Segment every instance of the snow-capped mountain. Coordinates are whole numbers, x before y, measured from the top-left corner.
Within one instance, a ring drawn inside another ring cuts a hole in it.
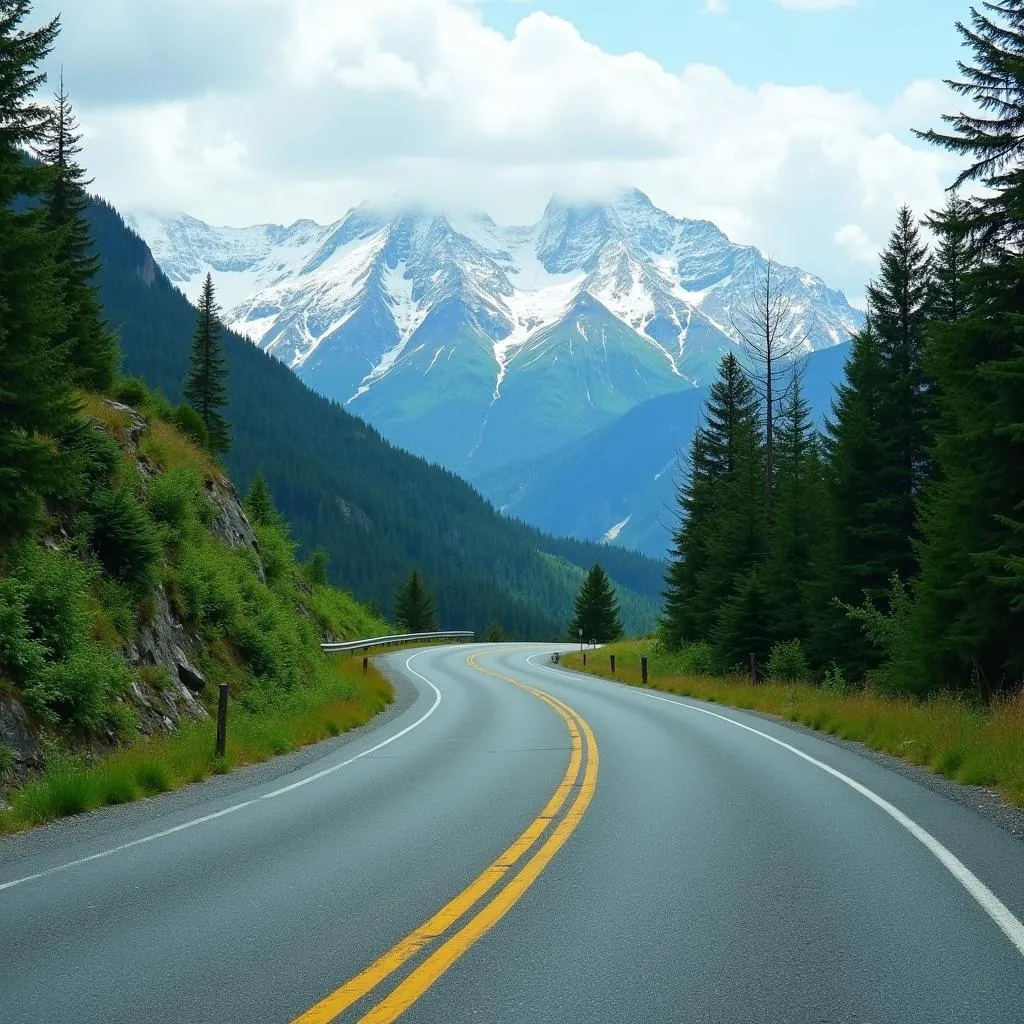
[[[538,225],[505,228],[486,216],[455,217],[422,210],[384,210],[361,205],[330,226],[304,220],[287,227],[216,228],[190,217],[139,213],[128,220],[148,243],[165,273],[194,300],[205,273],[212,271],[228,324],[292,367],[310,386],[368,420],[392,441],[474,478],[497,466],[553,450],[658,395],[698,386],[708,381],[722,353],[738,345],[731,317],[749,301],[767,262],[757,248],[735,245],[711,223],[673,218],[636,190],[609,204],[575,204],[553,197]],[[791,296],[795,334],[809,351],[837,344],[860,326],[863,316],[821,280],[796,268],[778,267],[775,280]]]

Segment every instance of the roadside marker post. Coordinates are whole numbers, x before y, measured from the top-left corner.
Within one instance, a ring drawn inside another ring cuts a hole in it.
[[[362,669],[365,674],[368,670],[368,657],[363,657],[362,662]]]
[[[225,681],[219,684],[219,695],[216,740],[215,756],[221,758],[225,756],[228,701],[228,685]]]
[[[750,655],[750,675],[751,685],[757,685],[757,654],[752,652]]]
[[[647,656],[641,656],[641,675],[642,685],[646,686],[648,682],[648,660]]]
[[[614,676],[616,672],[616,657],[613,653],[610,657],[610,667],[612,675]]]

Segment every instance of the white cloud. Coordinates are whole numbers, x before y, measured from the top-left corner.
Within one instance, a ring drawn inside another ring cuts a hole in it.
[[[921,211],[941,201],[941,188],[952,177],[950,157],[906,139],[907,126],[931,127],[942,107],[942,86],[915,82],[886,108],[816,86],[743,88],[714,66],[692,64],[676,75],[642,54],[612,55],[587,42],[570,22],[538,12],[523,17],[510,39],[487,27],[472,0],[170,0],[158,6],[127,0],[80,0],[68,9],[58,53],[87,131],[86,157],[98,189],[120,206],[178,208],[220,223],[337,217],[360,200],[399,195],[431,203],[481,208],[504,220],[535,220],[551,191],[594,197],[634,184],[675,214],[712,219],[739,241],[755,243],[857,295],[869,273],[864,249],[851,249],[847,227],[859,224],[866,238],[884,238],[904,201]],[[203,15],[206,28],[200,43],[190,41]],[[228,70],[203,56],[223,51]]]

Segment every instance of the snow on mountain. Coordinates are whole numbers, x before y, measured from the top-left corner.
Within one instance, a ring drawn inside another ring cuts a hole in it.
[[[329,226],[304,220],[287,227],[214,228],[186,215],[137,214],[128,221],[148,242],[164,272],[193,299],[206,272],[212,272],[228,324],[292,367],[310,386],[362,415],[394,441],[471,476],[510,460],[551,450],[654,396],[706,383],[722,353],[738,345],[732,319],[751,299],[767,263],[757,248],[735,245],[711,223],[674,218],[634,190],[607,204],[577,204],[555,196],[536,225],[508,228],[483,215],[454,217],[423,210],[387,212],[363,204]],[[788,294],[796,317],[795,334],[808,352],[840,343],[862,324],[862,315],[819,279],[797,268],[775,267],[776,279]]]

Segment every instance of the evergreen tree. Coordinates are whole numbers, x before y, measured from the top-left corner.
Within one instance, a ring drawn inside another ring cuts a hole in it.
[[[595,564],[586,575],[574,602],[574,615],[567,632],[572,640],[578,639],[581,629],[583,642],[610,643],[622,637],[623,629],[617,597],[610,580],[600,564]]]
[[[258,525],[281,526],[283,522],[282,517],[275,506],[264,474],[259,470],[252,479],[244,504],[245,511],[251,523]]]
[[[824,479],[819,437],[811,420],[809,407],[804,399],[800,372],[795,369],[777,423],[774,518],[769,535],[769,554],[763,577],[768,596],[772,636],[775,641],[805,640],[809,634],[811,614],[810,588],[814,577],[814,563],[821,539],[825,515]]]
[[[1005,0],[972,10],[971,25],[957,24],[965,44],[973,55],[974,64],[959,63],[962,80],[949,83],[981,112],[945,116],[950,133],[925,132],[920,135],[971,161],[956,183],[981,182],[987,194],[968,201],[964,222],[980,257],[978,269],[968,275],[970,300],[963,316],[930,330],[925,362],[937,385],[940,416],[934,455],[939,474],[921,501],[920,577],[915,589],[909,652],[898,662],[916,690],[977,685],[984,693],[1018,684],[1024,674],[1024,617],[1020,574],[1014,570],[1024,556],[1020,476],[1024,455],[1024,262],[1020,252],[1024,234],[1024,0]]]
[[[396,594],[394,604],[395,619],[399,626],[409,633],[418,633],[435,632],[440,629],[434,599],[425,586],[418,570],[413,568]]]
[[[878,436],[884,441],[885,477],[879,480],[884,490],[875,496],[888,506],[890,523],[884,538],[884,555],[890,571],[906,581],[917,571],[912,539],[915,535],[916,499],[932,468],[927,449],[934,415],[931,400],[932,390],[923,366],[926,317],[932,281],[928,256],[909,208],[902,207],[887,247],[882,253],[879,279],[868,288],[868,310],[884,368],[882,399],[879,407]]]
[[[227,403],[227,390],[226,385],[227,369],[220,338],[222,327],[219,308],[216,303],[212,275],[208,273],[198,307],[198,315],[188,373],[183,388],[184,397],[202,419],[209,436],[209,449],[215,454],[225,453],[230,447],[229,426],[221,411]]]
[[[836,600],[858,607],[866,596],[875,601],[884,601],[889,589],[893,524],[887,489],[890,483],[889,447],[880,433],[886,381],[885,364],[871,323],[854,338],[844,382],[839,388],[830,421],[826,425],[826,529],[817,558],[812,593],[814,609],[809,646],[814,663],[825,666],[835,660],[851,680],[862,678],[866,671],[877,666],[878,658],[866,647],[859,626],[849,619]]]
[[[711,641],[718,670],[726,673],[743,672],[749,664],[749,655],[754,653],[758,665],[766,665],[772,643],[770,620],[771,598],[764,581],[761,568],[756,566],[735,581],[732,592],[719,608],[711,634]]]
[[[88,205],[87,187],[91,182],[75,158],[81,153],[81,137],[62,75],[53,107],[48,116],[42,141],[35,151],[49,171],[49,181],[43,197],[47,224],[54,237],[56,274],[67,321],[55,340],[66,350],[75,382],[88,389],[106,391],[112,387],[118,370],[119,356],[115,337],[104,321],[94,280],[99,269],[99,258],[94,249],[90,227],[85,215]]]
[[[710,391],[702,423],[691,444],[691,456],[687,477],[678,494],[680,522],[673,539],[672,555],[666,573],[665,605],[661,625],[663,637],[672,646],[709,637],[720,608],[742,578],[764,555],[765,539],[763,521],[763,457],[757,395],[735,356],[730,354],[723,358],[718,377]]]
[[[45,77],[38,69],[51,48],[60,26],[56,19],[33,31],[22,27],[31,7],[30,0],[0,0],[0,545],[24,535],[40,510],[42,494],[61,488],[62,463],[51,440],[68,430],[75,413],[67,377],[65,352],[58,342],[65,323],[55,272],[52,234],[47,230],[44,210],[27,200],[43,198],[48,182],[48,171],[25,160],[24,149],[38,144],[44,132],[48,113],[33,99]]]
[[[499,643],[504,642],[507,638],[500,624],[497,619],[493,619],[490,624],[484,638],[487,643]]]
[[[937,243],[930,265],[931,273],[927,311],[929,322],[949,323],[965,316],[970,309],[972,292],[971,276],[978,266],[978,250],[971,236],[970,205],[953,192],[942,210],[929,215],[924,221],[936,235]]]

